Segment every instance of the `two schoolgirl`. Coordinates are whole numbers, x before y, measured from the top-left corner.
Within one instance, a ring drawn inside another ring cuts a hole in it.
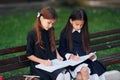
[[[78,80],[105,80],[103,74],[105,72],[105,68],[104,67],[99,61],[95,60],[96,55],[94,55],[85,61],[73,67],[67,67],[67,72],[65,68],[63,68],[59,69],[51,73],[48,72],[43,70],[39,69],[36,68],[35,65],[40,64],[42,64],[46,66],[50,66],[52,65],[52,61],[50,60],[56,59],[56,58],[60,60],[66,60],[70,59],[75,60],[79,60],[81,55],[82,56],[83,56],[90,53],[89,35],[88,30],[88,23],[87,16],[84,10],[82,9],[78,9],[74,10],[70,16],[66,25],[64,29],[62,30],[60,38],[60,42],[58,50],[58,52],[55,45],[55,35],[53,25],[57,20],[57,14],[55,10],[51,7],[44,7],[38,13],[35,25],[28,33],[27,38],[27,45],[26,54],[27,58],[31,61],[30,64],[30,71],[31,75],[41,76],[40,77],[40,79],[43,80],[70,80],[70,78],[74,78],[74,77]],[[92,79],[93,77],[94,75],[94,79]],[[68,73],[69,70],[70,74]],[[100,79],[101,78],[103,79]]]

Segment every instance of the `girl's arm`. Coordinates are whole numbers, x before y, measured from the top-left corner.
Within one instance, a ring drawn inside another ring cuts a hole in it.
[[[80,58],[80,57],[73,54],[71,54],[69,58],[70,59],[75,60],[79,60]]]
[[[70,53],[68,47],[67,46],[67,42],[68,44],[66,37],[63,33],[61,33],[59,41],[59,46],[58,51],[60,54],[64,59],[65,61],[67,59],[66,56],[67,53]]]
[[[58,52],[56,48],[56,51],[57,59],[62,60],[63,60],[63,59]]]
[[[48,66],[52,65],[52,62],[49,60],[47,60],[41,59],[33,55],[31,55],[27,57],[29,60],[42,64],[46,66]]]

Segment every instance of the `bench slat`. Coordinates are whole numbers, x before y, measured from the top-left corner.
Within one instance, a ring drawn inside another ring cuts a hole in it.
[[[116,42],[108,43],[101,45],[99,45],[91,47],[91,51],[98,51],[108,49],[116,47],[119,47],[120,45],[120,41]]]
[[[21,56],[14,57],[2,60],[0,60],[0,66],[2,66],[12,64],[17,62],[18,63],[23,61],[28,60],[25,55],[21,55]]]
[[[102,43],[103,44],[107,42],[115,41],[120,40],[120,33],[119,35],[113,36],[108,37],[99,39],[91,40],[90,43],[91,46],[98,44],[97,45]]]
[[[114,59],[105,61],[100,60],[100,62],[102,62],[104,66],[107,66],[112,65],[118,63],[120,63],[120,59],[118,58],[116,58],[113,60]]]
[[[116,28],[118,29],[113,29],[111,30],[98,32],[90,34],[90,38],[96,38],[94,37],[98,38],[97,37],[107,36],[108,35],[120,33],[120,28]]]
[[[0,55],[4,55],[12,53],[21,52],[22,52],[26,50],[26,45],[23,46],[13,47],[12,48],[0,49]]]
[[[0,73],[8,71],[10,71],[22,68],[27,67],[30,65],[30,63],[29,65],[30,61],[23,61],[25,62],[15,63],[14,65],[14,63],[10,65],[0,66]]]
[[[112,65],[113,64],[120,63],[120,51],[119,53],[115,53],[110,55],[103,56],[98,58],[98,60],[106,66]]]

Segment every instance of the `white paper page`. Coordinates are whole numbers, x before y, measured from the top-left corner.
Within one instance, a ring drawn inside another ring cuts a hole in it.
[[[80,59],[75,61],[76,60],[68,60],[65,62],[71,66],[74,66],[79,64],[83,62],[92,56],[95,55],[96,52],[92,52],[89,54],[84,56],[80,56]]]
[[[57,59],[53,59],[55,60],[52,60],[52,65],[51,66],[47,66],[40,64],[36,65],[35,67],[39,69],[46,70],[44,71],[52,72],[58,69],[63,68],[69,66],[69,64],[64,61],[61,61]]]
[[[78,65],[79,64],[88,59],[90,57],[87,55],[85,56],[81,56],[79,60],[68,60],[68,63],[72,66]]]

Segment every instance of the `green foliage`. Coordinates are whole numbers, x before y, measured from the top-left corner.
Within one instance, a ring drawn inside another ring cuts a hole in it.
[[[10,14],[0,15],[0,40],[1,38],[0,42],[1,40],[0,44],[0,48],[12,47],[13,46],[21,45],[25,44],[26,40],[26,35],[28,30],[33,26],[36,14],[32,12],[26,12],[22,13],[21,11],[21,13],[15,12],[17,13]]]

